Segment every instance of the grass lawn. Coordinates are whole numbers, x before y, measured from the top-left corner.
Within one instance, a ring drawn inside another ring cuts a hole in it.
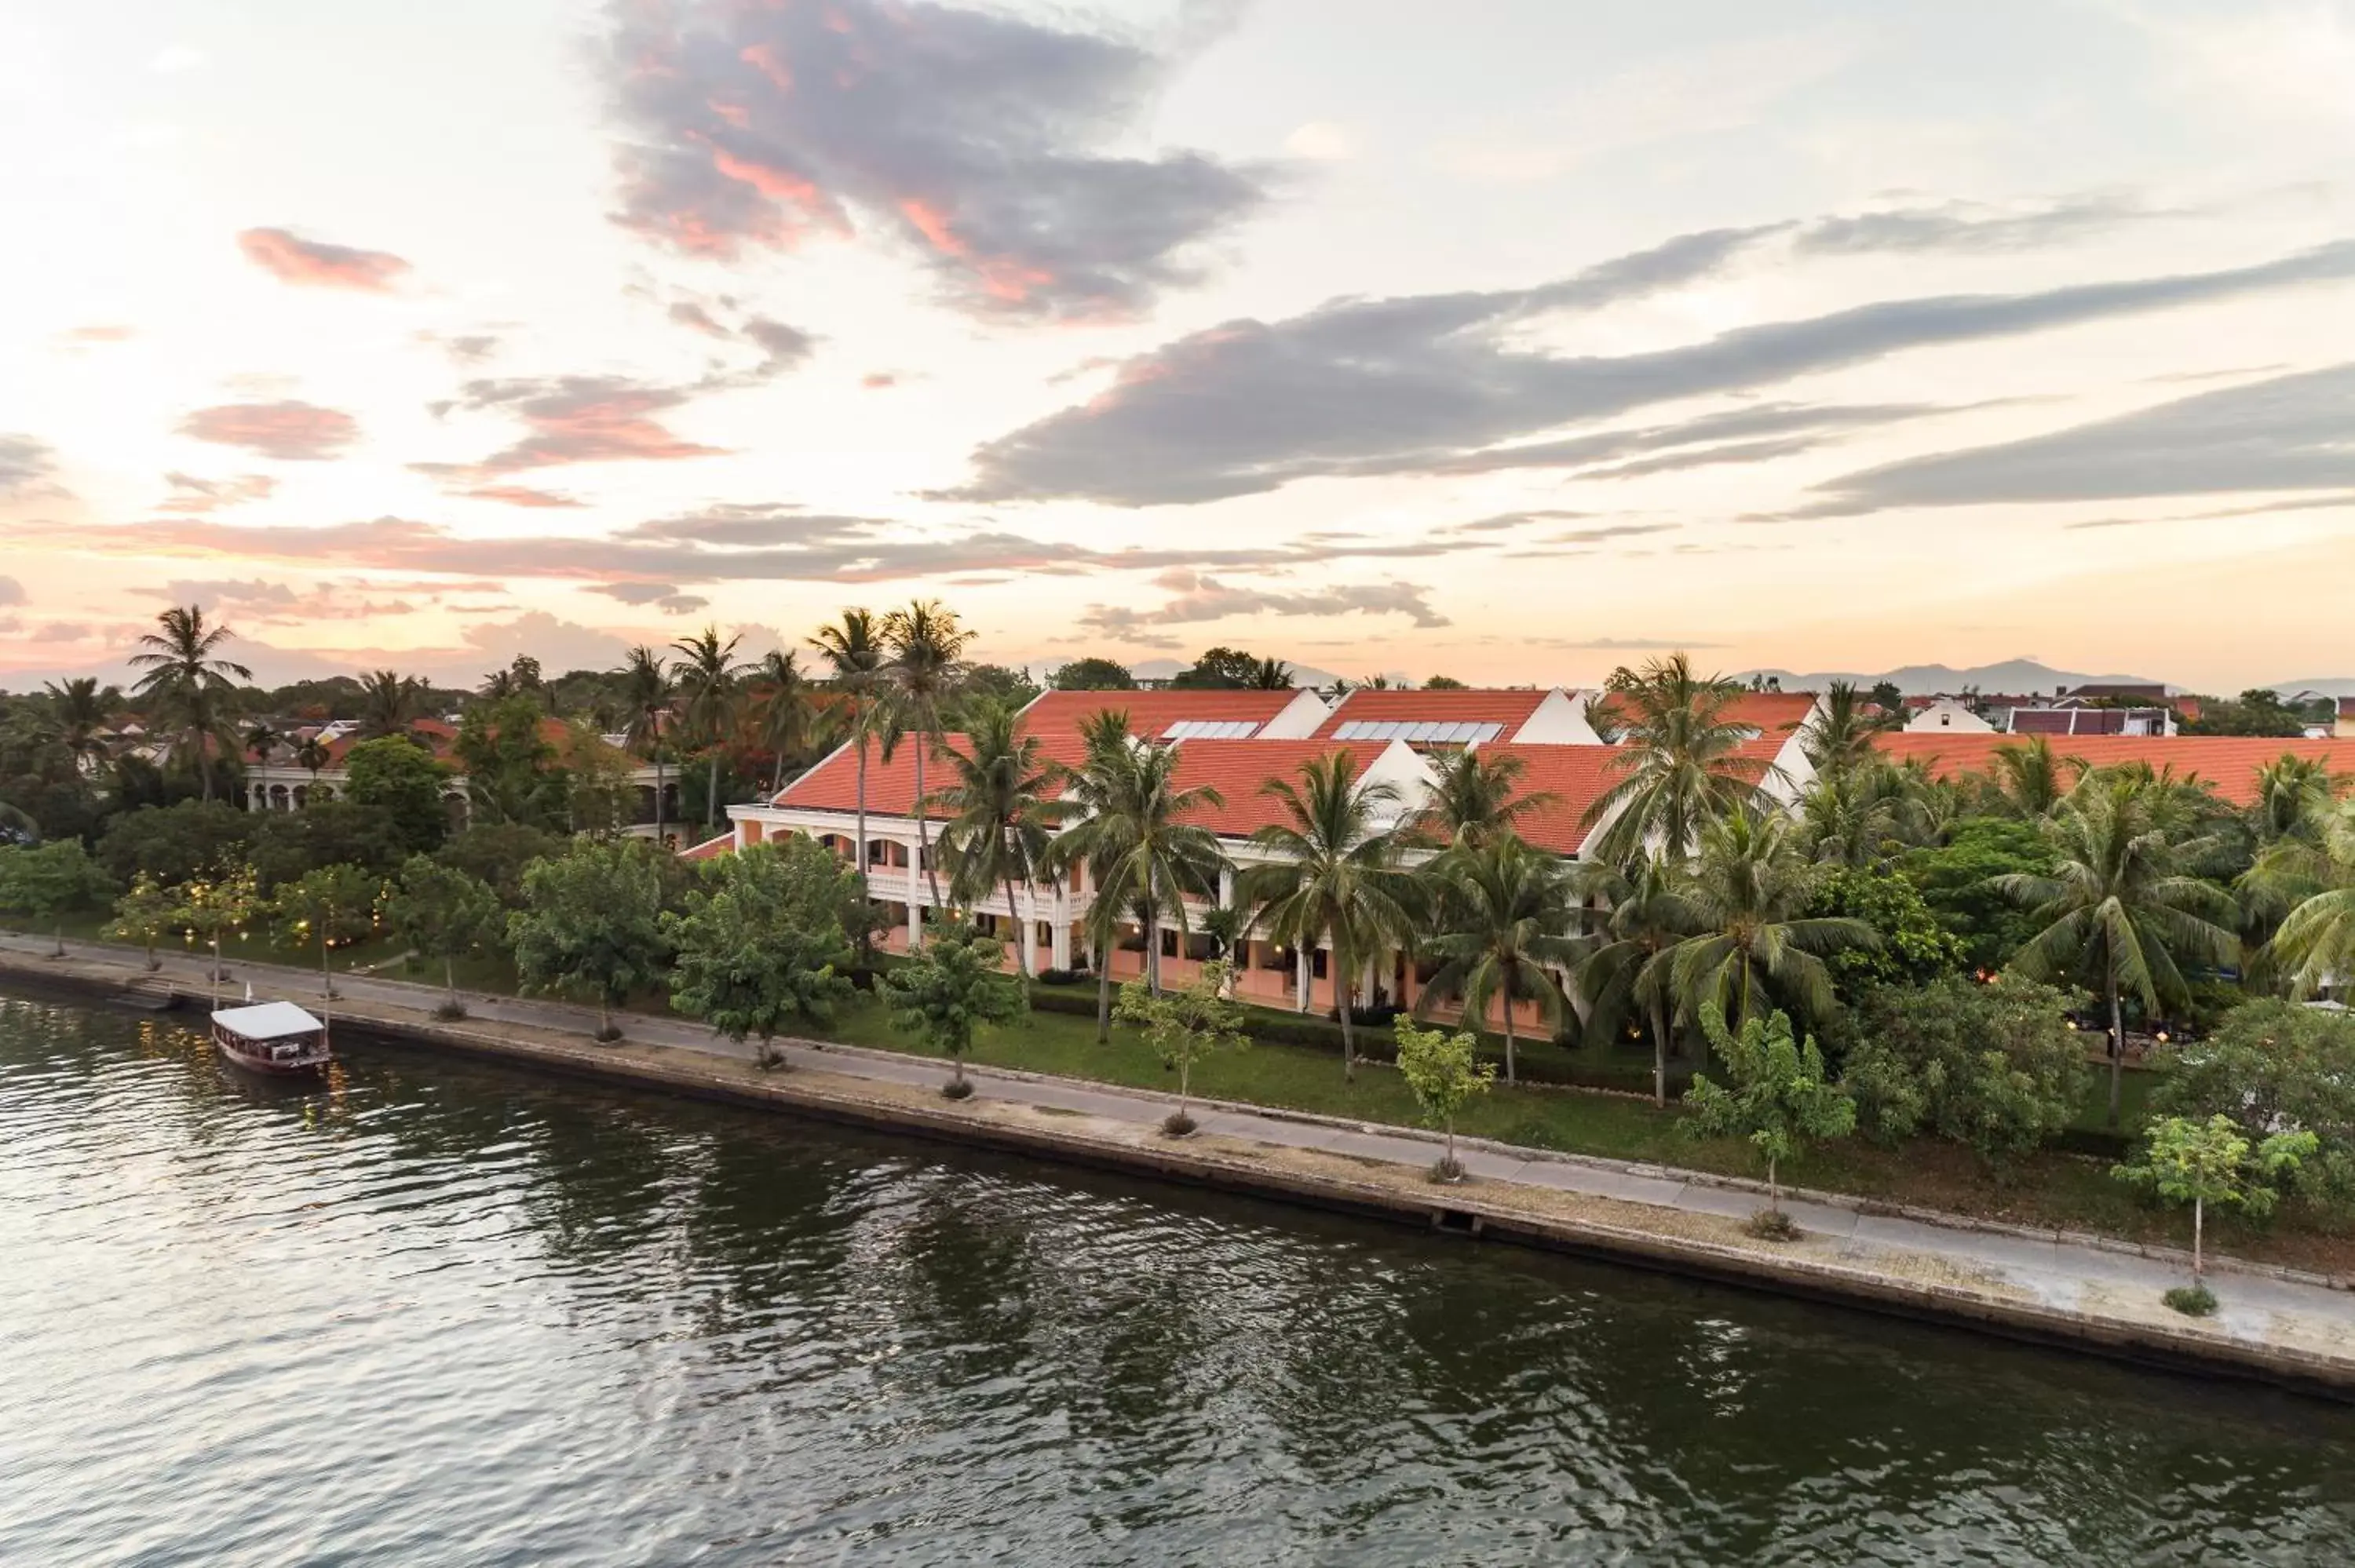
[[[2076,1229],[2189,1245],[2189,1216],[2154,1209],[2108,1175],[2109,1161],[2046,1150],[1998,1181],[1961,1147],[1924,1139],[1891,1150],[1854,1139],[1817,1148],[1784,1169],[1784,1180],[1797,1184],[2042,1227]],[[1752,1150],[1740,1140],[1689,1138],[1679,1107],[1657,1108],[1646,1098],[1584,1089],[1498,1084],[1458,1118],[1458,1132],[1537,1148],[1750,1176],[1762,1174]],[[1399,1074],[1384,1064],[1362,1062],[1354,1083],[1344,1079],[1337,1051],[1269,1042],[1198,1060],[1192,1082],[1196,1095],[1393,1125],[1420,1125],[1416,1107]],[[1176,1077],[1133,1031],[1115,1025],[1110,1044],[1097,1045],[1093,1017],[1036,1010],[1014,1028],[984,1030],[972,1062],[1121,1086],[1175,1092]],[[2355,1238],[2307,1228],[2287,1214],[2264,1231],[2228,1218],[2211,1218],[2211,1242],[2228,1250],[2334,1272],[2355,1270]],[[821,1035],[843,1044],[925,1054],[891,1026],[881,1001],[861,993]],[[375,938],[336,952],[336,969],[385,963],[380,974],[439,986],[438,963],[396,964],[392,944]],[[480,957],[459,965],[461,988],[511,995],[517,988],[512,969],[503,958]],[[294,949],[259,931],[238,949],[260,960],[316,968],[315,948]],[[2126,1126],[2137,1126],[2157,1074],[2131,1069],[2126,1075]],[[2106,1103],[2106,1074],[2096,1074],[2079,1125],[2102,1127]],[[631,1012],[667,1013],[666,998],[650,993],[632,1000]],[[68,936],[96,938],[101,919],[67,923]],[[1648,1054],[1626,1053],[1648,1070]]]

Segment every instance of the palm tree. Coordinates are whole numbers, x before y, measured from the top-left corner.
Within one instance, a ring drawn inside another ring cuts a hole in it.
[[[1108,1038],[1110,953],[1122,914],[1135,913],[1145,934],[1145,975],[1150,991],[1159,990],[1159,930],[1165,911],[1175,918],[1181,935],[1188,929],[1185,895],[1215,889],[1224,859],[1214,833],[1185,819],[1225,803],[1214,787],[1178,787],[1179,753],[1174,745],[1131,738],[1124,711],[1096,715],[1082,729],[1089,747],[1086,761],[1070,779],[1060,807],[1070,825],[1049,846],[1048,867],[1057,876],[1083,866],[1091,890],[1087,931],[1098,953],[1099,1044]]]
[[[360,698],[359,734],[368,739],[407,734],[425,693],[425,682],[416,677],[404,677],[389,669],[364,673],[360,677]]]
[[[867,785],[869,747],[885,730],[885,715],[877,699],[885,654],[876,620],[870,610],[856,608],[844,610],[838,622],[819,628],[811,642],[831,667],[830,684],[847,698],[846,725],[856,759],[856,822],[857,842],[854,862],[862,894],[866,887],[869,854],[867,833]],[[862,929],[860,944],[862,960],[870,953],[871,935]]]
[[[1419,835],[1443,844],[1473,845],[1512,831],[1516,822],[1528,812],[1552,804],[1558,798],[1550,792],[1519,793],[1519,782],[1526,768],[1522,758],[1508,754],[1491,755],[1471,747],[1432,759],[1436,779],[1425,806],[1414,815],[1413,829]]]
[[[959,664],[975,634],[961,628],[954,614],[936,600],[918,600],[887,614],[882,623],[883,641],[890,656],[884,669],[891,698],[891,725],[883,740],[887,758],[902,735],[913,735],[916,746],[913,760],[916,798],[921,802],[926,798],[925,775],[927,756],[940,749],[943,736],[943,703],[954,694]],[[920,852],[933,907],[941,906],[943,900],[930,839],[929,812],[918,809]]]
[[[2087,763],[2081,758],[2056,755],[2047,736],[2036,736],[2022,744],[1999,747],[1990,756],[1990,786],[1996,806],[2010,814],[2035,821],[2049,817],[2070,790],[2063,773],[2081,778],[2087,770]]]
[[[2291,838],[2317,842],[2335,806],[2341,780],[2331,774],[2326,761],[2286,752],[2280,758],[2259,767],[2255,777],[2256,797],[2248,812],[2252,836],[2261,847]]]
[[[2287,839],[2275,845],[2242,880],[2243,888],[2256,881],[2262,892],[2290,906],[2266,952],[2270,969],[2284,971],[2293,996],[2311,997],[2328,984],[2343,984],[2355,971],[2355,803],[2342,806],[2321,825],[2319,844]]]
[[[1851,948],[1879,947],[1881,938],[1867,922],[1848,917],[1803,916],[1821,873],[1801,852],[1791,820],[1780,813],[1738,810],[1707,827],[1681,896],[1692,915],[1694,933],[1677,945],[1669,960],[1671,978],[1687,1019],[1710,1018],[1736,1033],[1752,1016],[1761,991],[1789,1010],[1821,1019],[1835,1003],[1827,956]]]
[[[286,736],[264,720],[256,720],[244,733],[243,743],[246,753],[257,762],[266,763],[271,754],[285,742]]]
[[[1321,943],[1330,950],[1336,1000],[1342,1027],[1346,1076],[1354,1079],[1355,1056],[1351,1018],[1355,969],[1386,937],[1405,937],[1420,897],[1412,875],[1399,864],[1406,836],[1398,824],[1402,801],[1397,788],[1385,781],[1359,779],[1350,753],[1336,751],[1301,764],[1296,781],[1272,779],[1262,789],[1279,803],[1286,821],[1256,830],[1252,838],[1271,859],[1244,872],[1241,889],[1273,940],[1310,951]]]
[[[1614,1037],[1631,1009],[1646,1019],[1655,1049],[1655,1104],[1666,1105],[1666,1077],[1674,987],[1670,955],[1678,943],[1696,932],[1698,917],[1686,895],[1681,868],[1655,853],[1624,871],[1601,861],[1585,865],[1582,891],[1601,905],[1587,915],[1595,943],[1572,974],[1573,986],[1588,1010],[1586,1027],[1594,1039]]]
[[[1606,716],[1621,733],[1621,749],[1606,766],[1619,779],[1593,800],[1583,816],[1588,827],[1607,822],[1593,847],[1602,859],[1630,863],[1648,842],[1656,842],[1674,860],[1689,857],[1709,821],[1738,810],[1762,809],[1767,803],[1761,785],[1767,765],[1739,754],[1739,747],[1758,735],[1755,726],[1732,719],[1729,711],[1744,694],[1739,683],[1721,677],[1697,677],[1687,654],[1680,652],[1614,675]]]
[[[1908,775],[1878,759],[1820,773],[1799,800],[1800,842],[1804,853],[1818,863],[1866,867],[1880,864],[1924,834],[1913,832],[1924,815],[1908,787]]]
[[[1251,688],[1261,690],[1290,690],[1295,685],[1295,673],[1288,663],[1273,658],[1262,658],[1252,668],[1248,683]]]
[[[664,732],[668,723],[674,694],[673,675],[662,656],[645,644],[630,649],[621,672],[626,714],[625,744],[632,750],[649,757],[656,769],[654,808],[655,842],[659,845],[664,840],[665,779]]]
[[[101,689],[96,677],[76,677],[60,683],[45,683],[44,691],[53,708],[61,734],[61,741],[73,758],[78,771],[88,761],[104,754],[105,747],[99,735],[120,699],[120,693],[111,685]]]
[[[1484,1026],[1491,999],[1502,999],[1507,1082],[1517,1083],[1515,1001],[1535,1001],[1547,1024],[1559,1029],[1566,1000],[1556,974],[1575,959],[1579,945],[1570,931],[1577,917],[1577,902],[1567,866],[1559,857],[1532,849],[1508,832],[1449,853],[1439,874],[1445,886],[1441,929],[1423,945],[1442,964],[1417,1001],[1418,1013],[1442,997],[1461,995],[1465,1022],[1476,1029]]]
[[[705,747],[708,780],[706,832],[716,830],[721,749],[729,722],[735,709],[739,679],[745,668],[732,657],[741,636],[731,636],[723,644],[715,626],[708,624],[699,634],[673,642],[671,649],[680,656],[673,669],[684,721]]]
[[[301,740],[293,748],[293,758],[296,764],[307,769],[312,779],[312,792],[315,793],[319,773],[332,759],[332,749],[314,733]]]
[[[158,614],[159,632],[143,634],[128,662],[147,672],[133,688],[183,721],[183,732],[195,748],[204,800],[212,800],[214,778],[210,747],[225,735],[225,703],[235,694],[235,681],[251,681],[250,669],[218,655],[219,649],[235,636],[226,626],[207,627],[199,606],[175,607]]]
[[[825,717],[814,700],[812,683],[799,666],[794,650],[772,650],[762,660],[753,678],[759,697],[759,727],[762,743],[773,752],[773,791],[783,789],[789,757],[799,757],[814,749]]]
[[[1039,736],[1022,732],[1015,709],[989,702],[976,710],[969,736],[970,752],[946,751],[955,779],[938,792],[937,802],[954,814],[941,832],[940,852],[951,869],[951,895],[967,909],[991,890],[1003,886],[1010,918],[1020,927],[1028,918],[1016,895],[1017,884],[1028,890],[1045,870],[1057,808],[1048,798],[1061,771],[1046,755]],[[1012,945],[1020,972],[1028,976],[1028,943],[1018,938]]]
[[[1838,680],[1828,683],[1823,699],[1800,733],[1802,751],[1819,778],[1838,778],[1870,763],[1877,755],[1873,738],[1891,726],[1896,716],[1873,709],[1869,697],[1849,682]]]
[[[1992,879],[1991,886],[2032,910],[2045,928],[2020,948],[2009,967],[2028,979],[2049,982],[2088,971],[2097,974],[2109,1014],[2111,1070],[2108,1122],[2116,1127],[2121,1108],[2123,1051],[2122,998],[2129,991],[2149,1010],[2186,995],[2180,960],[2226,964],[2237,952],[2237,938],[2225,924],[2235,916],[2232,899],[2220,889],[2181,870],[2201,847],[2177,842],[2156,821],[2148,784],[2128,775],[2094,780],[2070,796],[2045,827],[2058,861],[2051,874],[2009,874]]]

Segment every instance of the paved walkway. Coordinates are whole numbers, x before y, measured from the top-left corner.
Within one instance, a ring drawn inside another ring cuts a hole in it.
[[[2101,1297],[2119,1291],[2156,1296],[2187,1278],[2180,1263],[2043,1238],[1867,1213],[1834,1204],[1788,1200],[1785,1205],[1802,1228],[1836,1244],[1838,1256],[1870,1267],[1878,1255],[1902,1253],[1943,1257],[2009,1281],[2049,1306],[2070,1310],[2095,1308]],[[1475,1180],[1517,1183],[1690,1212],[1744,1217],[1762,1205],[1759,1192],[1695,1174],[1642,1170],[1499,1145],[1459,1146],[1462,1160]],[[1203,1130],[1247,1139],[1422,1168],[1435,1159],[1432,1140],[1403,1130],[1255,1111],[1230,1105],[1199,1112]],[[2355,1293],[2230,1268],[2215,1282],[2222,1305],[2214,1324],[2232,1337],[2261,1343],[2274,1340],[2275,1314],[2355,1332]],[[967,1068],[983,1093],[996,1099],[1073,1111],[1139,1125],[1157,1124],[1173,1107],[1169,1097],[1073,1080]],[[794,1045],[785,1053],[792,1064],[869,1081],[931,1086],[945,1072],[938,1060],[850,1047]],[[595,1011],[560,1002],[465,993],[472,1017],[586,1033],[595,1028]],[[622,1020],[632,1042],[741,1059],[751,1054],[691,1022],[632,1012]],[[256,994],[320,1009],[317,972],[232,961],[224,1000],[240,1000],[250,979]],[[337,990],[354,999],[418,1010],[433,1005],[438,986],[339,973]],[[203,954],[162,953],[164,975],[202,988],[207,966]],[[69,941],[73,957],[121,963],[137,957],[120,946]],[[45,938],[0,932],[0,948],[45,956],[53,945]]]

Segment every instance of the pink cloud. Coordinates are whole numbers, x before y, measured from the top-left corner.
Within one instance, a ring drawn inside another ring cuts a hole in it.
[[[570,496],[520,485],[496,484],[481,486],[463,492],[465,496],[526,508],[580,508],[585,503]]]
[[[259,228],[241,231],[237,238],[240,248],[248,259],[285,283],[299,286],[337,288],[371,292],[389,292],[410,269],[410,263],[397,255],[304,239],[282,228]]]
[[[319,461],[336,457],[359,435],[357,421],[344,412],[291,399],[265,404],[234,404],[211,407],[192,412],[179,428],[182,433],[198,440],[241,447],[281,461]]]
[[[181,515],[202,515],[266,498],[274,493],[278,482],[269,475],[248,475],[218,480],[208,480],[176,471],[165,475],[170,493],[158,508],[161,513]]]

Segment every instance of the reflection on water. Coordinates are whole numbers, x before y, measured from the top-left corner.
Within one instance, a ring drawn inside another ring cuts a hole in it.
[[[0,1000],[0,1563],[38,1564],[892,1563],[2340,1563],[2355,1560],[2355,1416],[2324,1406],[1633,1274],[687,1104],[616,1096],[390,1051],[354,1050],[324,1088],[252,1080],[216,1064],[197,1034],[156,1020]]]

